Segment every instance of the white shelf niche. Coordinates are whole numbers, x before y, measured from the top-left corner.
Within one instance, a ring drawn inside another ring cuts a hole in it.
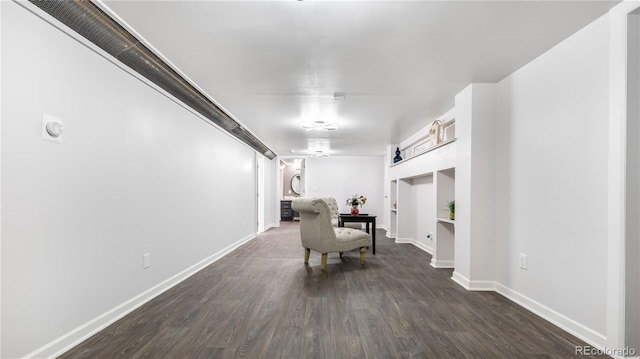
[[[398,189],[396,223],[397,233],[396,242],[401,243],[411,243],[431,253],[433,240],[429,238],[429,234],[435,232],[436,213],[434,204],[435,202],[434,173],[426,173],[421,175],[403,178],[397,180]]]
[[[397,235],[397,207],[396,207],[398,195],[398,180],[394,180],[390,182],[390,226],[389,231],[387,236],[394,239]]]
[[[455,141],[456,137],[455,126],[455,113],[454,109],[453,108],[435,120],[442,121],[442,135],[441,142],[436,144],[432,143],[429,133],[433,122],[423,128],[399,144],[390,147],[390,158],[392,163],[389,165],[393,166],[439,148]],[[395,155],[396,148],[400,150],[402,160],[398,162],[392,162]]]
[[[455,168],[450,168],[437,171],[435,175],[436,189],[436,209],[437,213],[436,236],[434,243],[431,265],[436,268],[454,268],[455,225],[454,221],[449,219],[449,214],[448,203],[455,199]]]

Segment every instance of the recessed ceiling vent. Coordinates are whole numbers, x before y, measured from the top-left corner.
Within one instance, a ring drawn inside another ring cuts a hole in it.
[[[193,86],[129,32],[98,7],[90,1],[46,1],[30,0],[30,2],[58,20],[120,61],[138,73],[154,83],[217,125],[270,159],[275,158],[275,154],[266,146],[219,107]]]

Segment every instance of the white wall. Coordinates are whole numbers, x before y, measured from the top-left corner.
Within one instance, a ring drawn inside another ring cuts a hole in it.
[[[640,235],[632,239],[636,244],[636,250],[635,265],[627,273],[630,278],[636,277],[635,290],[635,297],[629,301],[630,305],[636,304],[635,309],[631,309],[635,312],[635,321],[631,322],[635,330],[632,334],[633,335],[627,343],[636,349],[636,353],[640,353],[640,264],[637,259],[640,258]],[[640,8],[633,13],[632,18],[635,34],[636,45],[635,49],[636,51],[635,74],[636,78],[635,83],[635,94],[632,93],[628,98],[633,102],[635,98],[635,120],[639,125],[636,140],[640,142]],[[639,193],[637,200],[640,204],[640,181],[638,181],[635,186]],[[637,153],[636,164],[640,170],[640,148]],[[640,222],[640,208],[636,214],[636,221]]]
[[[640,9],[628,16],[628,40],[627,109],[627,184],[626,189],[627,193],[626,240],[626,268],[625,301],[627,305],[625,309],[625,345],[636,349],[640,355],[640,264],[638,260],[640,256],[640,13]]]
[[[380,218],[380,224],[377,225],[384,229],[389,237],[391,229],[391,218],[392,198],[389,174],[389,171],[390,168],[388,164],[391,163],[390,156],[390,147],[389,145],[383,159],[383,197],[382,214]]]
[[[564,323],[582,331],[582,336],[593,342],[602,342],[606,332],[607,248],[607,150],[608,86],[608,16],[603,16],[511,75],[498,84],[497,181],[497,195],[496,278],[499,283],[536,305],[560,316]],[[519,269],[519,253],[528,254],[528,270]]]
[[[1,177],[2,169],[1,165],[2,145],[2,115],[0,112],[0,358],[2,355],[2,325],[1,321],[2,313],[2,287],[1,283],[2,273],[2,219],[1,221],[2,215],[1,209],[2,197],[2,175]],[[1,44],[2,34],[2,24],[0,23],[0,110],[3,108],[2,103],[2,93],[3,89],[2,82],[2,48]],[[0,5],[0,22],[2,17],[2,10],[3,6]]]
[[[279,177],[279,160],[277,159],[269,160],[265,158],[264,163],[265,172],[264,175],[265,181],[264,185],[265,191],[263,192],[265,197],[264,200],[265,205],[264,212],[264,218],[265,230],[270,228],[279,226],[279,215],[280,199],[277,194],[278,193],[277,186],[279,186],[278,175]]]
[[[348,213],[351,207],[346,205],[346,199],[354,194],[363,195],[367,198],[366,204],[360,209],[362,213],[367,213],[382,218],[382,214],[384,198],[384,189],[383,185],[384,175],[384,156],[334,156],[332,157],[311,157],[306,160],[306,189],[307,197],[323,197],[328,196],[335,197],[341,212]]]
[[[434,182],[434,175],[417,177],[412,180],[412,189],[414,193],[414,212],[416,217],[413,222],[415,226],[415,237],[414,238],[418,243],[417,245],[428,250],[432,251],[433,241],[436,231],[435,224],[436,226],[436,192]],[[432,239],[426,239],[429,233],[433,234]]]
[[[157,293],[200,264],[209,261],[255,235],[255,152],[228,136],[13,2],[2,1],[2,92],[1,187],[2,358],[16,358],[32,353],[39,357],[52,355]],[[43,141],[41,135],[42,113],[49,113],[62,118],[65,130],[61,144]],[[143,253],[151,253],[151,268],[143,270]]]
[[[472,84],[455,97],[457,148],[455,188],[456,214],[455,239],[455,270],[453,278],[467,288],[477,287],[482,283],[493,280],[495,276],[494,257],[496,217],[495,195],[496,191],[495,180],[495,106],[496,84]]]
[[[628,97],[627,83],[629,79],[627,61],[627,55],[629,47],[627,43],[628,33],[627,23],[629,19],[628,15],[634,12],[640,11],[640,1],[625,1],[617,5],[609,11],[609,89],[608,154],[607,172],[608,176],[608,199],[607,232],[608,240],[607,255],[608,259],[607,264],[607,331],[606,346],[613,348],[621,348],[625,346],[625,335],[624,331],[626,318],[625,307],[629,305],[625,301],[625,273],[628,269],[625,265],[625,243],[626,239],[625,225],[628,215],[626,208],[626,176],[629,164],[627,162],[627,146],[628,102],[638,100]],[[638,276],[636,272],[631,276]]]

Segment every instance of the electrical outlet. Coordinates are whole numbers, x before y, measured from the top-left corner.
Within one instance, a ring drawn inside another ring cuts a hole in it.
[[[520,268],[524,270],[527,270],[528,268],[528,258],[526,254],[521,253],[520,256]]]
[[[143,269],[147,269],[150,268],[151,264],[151,260],[150,255],[152,254],[148,253],[145,253],[143,256]]]

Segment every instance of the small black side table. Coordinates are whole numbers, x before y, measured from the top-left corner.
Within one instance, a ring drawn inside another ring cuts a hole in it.
[[[375,245],[376,241],[375,239],[376,233],[376,216],[373,216],[365,214],[361,214],[354,216],[350,214],[346,213],[340,213],[339,216],[338,227],[344,227],[344,223],[347,222],[366,223],[366,232],[371,234],[372,240],[372,251],[375,256]],[[370,225],[371,223],[374,231],[370,232]]]

